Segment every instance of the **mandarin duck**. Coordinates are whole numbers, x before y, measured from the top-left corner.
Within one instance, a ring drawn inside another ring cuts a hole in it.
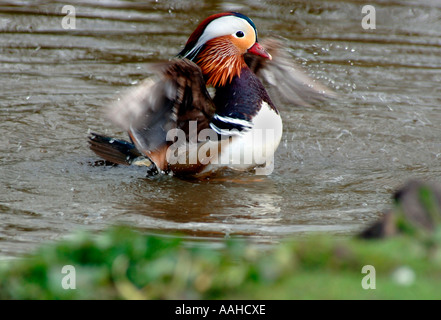
[[[275,40],[267,41],[265,47],[258,42],[256,26],[251,19],[241,13],[229,12],[213,15],[203,20],[191,35],[180,53],[172,60],[154,65],[153,70],[157,75],[157,79],[148,78],[129,90],[117,101],[109,107],[108,116],[118,126],[128,132],[130,142],[93,133],[89,138],[90,148],[110,164],[143,165],[148,166],[148,174],[169,173],[180,176],[195,176],[207,174],[226,167],[238,170],[255,169],[257,174],[270,174],[273,168],[274,154],[282,138],[282,120],[279,112],[265,89],[262,81],[279,89],[279,96],[296,105],[304,105],[333,96],[333,92],[310,78],[284,56],[280,42]]]

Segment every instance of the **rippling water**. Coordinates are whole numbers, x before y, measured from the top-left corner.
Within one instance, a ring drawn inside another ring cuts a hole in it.
[[[0,257],[18,256],[44,242],[60,238],[78,229],[99,230],[111,224],[129,223],[149,232],[183,233],[191,240],[201,240],[213,246],[220,239],[234,235],[265,243],[277,242],[284,237],[320,231],[346,236],[353,234],[374,220],[389,206],[392,192],[410,178],[439,180],[441,169],[441,114],[439,108],[441,94],[438,88],[441,78],[441,3],[437,1],[348,1],[238,1],[234,3],[218,1],[45,1],[0,1]],[[254,19],[261,38],[275,35],[284,38],[293,59],[312,75],[339,93],[340,98],[314,107],[302,107],[279,104],[284,122],[284,134],[276,156],[274,173],[268,177],[256,177],[246,173],[225,175],[214,181],[185,181],[170,177],[146,178],[144,170],[125,167],[94,167],[89,165],[98,158],[88,149],[87,136],[89,131],[124,137],[124,133],[108,123],[101,110],[118,92],[148,76],[147,67],[150,63],[168,59],[178,52],[200,20],[213,13],[227,10],[240,11]],[[374,5],[376,12],[376,30],[363,30],[361,8],[366,4]],[[64,30],[62,7],[67,4],[74,5],[76,10],[76,30]]]

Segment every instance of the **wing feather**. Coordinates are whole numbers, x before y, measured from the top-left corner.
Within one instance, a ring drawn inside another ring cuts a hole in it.
[[[189,139],[189,121],[197,121],[198,132],[203,129],[208,128],[215,111],[213,102],[206,88],[201,70],[196,64],[186,59],[177,59],[164,63],[155,65],[153,69],[158,76],[159,80],[147,79],[135,87],[130,89],[117,101],[109,108],[108,117],[117,125],[128,132],[137,149],[152,160],[163,171],[166,165],[165,156],[166,148],[170,143],[166,137],[170,129],[182,129]]]
[[[252,54],[246,54],[245,61],[252,71],[265,83],[269,84],[272,87],[268,90],[271,94],[271,98],[280,96],[287,103],[303,106],[309,106],[331,98],[337,98],[336,93],[310,76],[290,59],[281,41],[274,39],[264,39],[261,43],[264,48],[272,55],[273,59],[269,60]],[[278,94],[274,94],[275,89]]]

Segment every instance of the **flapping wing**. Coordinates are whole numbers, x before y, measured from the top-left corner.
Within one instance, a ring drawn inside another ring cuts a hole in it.
[[[273,59],[269,60],[255,55],[245,54],[245,60],[247,64],[254,73],[259,76],[263,83],[271,84],[270,92],[277,90],[277,96],[281,96],[284,102],[304,106],[309,106],[330,98],[336,98],[336,93],[322,84],[308,76],[301,68],[292,62],[280,41],[275,39],[264,39],[261,43],[264,48],[272,55]],[[276,95],[272,93],[272,97]]]
[[[146,79],[137,86],[131,89],[110,107],[108,115],[113,122],[127,131],[138,150],[148,157],[163,171],[166,167],[166,149],[171,142],[167,140],[167,133],[173,129],[182,129],[186,134],[188,140],[189,128],[189,121],[197,121],[198,131],[208,127],[216,109],[207,91],[201,70],[197,65],[186,59],[178,59],[154,66],[154,71],[159,75],[159,80]]]

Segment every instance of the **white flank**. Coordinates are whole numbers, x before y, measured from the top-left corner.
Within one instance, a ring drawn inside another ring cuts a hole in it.
[[[283,128],[281,117],[264,101],[260,110],[254,118],[252,122],[252,129],[247,131],[240,135],[236,135],[222,143],[221,153],[218,159],[213,159],[211,162],[212,166],[207,167],[205,171],[209,171],[221,166],[226,166],[236,170],[245,170],[259,166],[263,166],[267,167],[273,165],[274,154],[281,140]]]

